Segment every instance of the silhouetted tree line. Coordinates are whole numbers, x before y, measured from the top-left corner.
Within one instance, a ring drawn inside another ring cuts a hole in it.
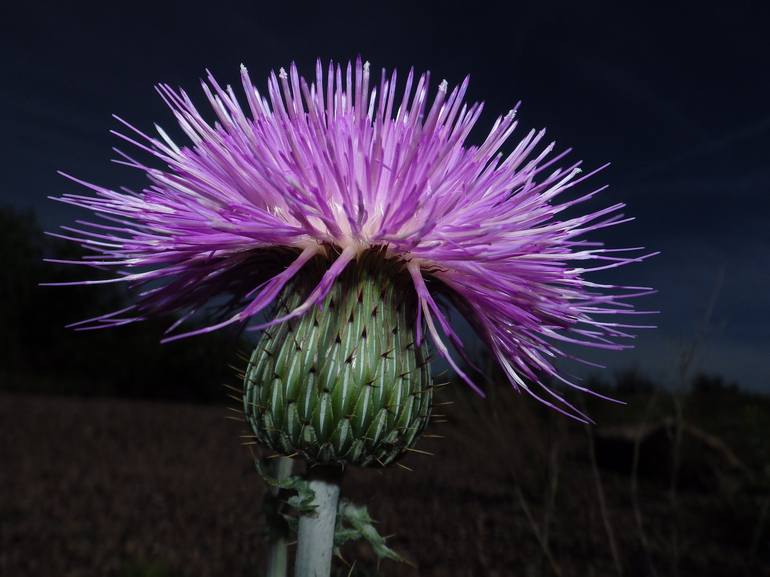
[[[663,388],[660,383],[654,380],[637,367],[628,367],[611,373],[601,374],[595,373],[588,376],[583,384],[593,391],[609,394],[632,395],[648,395]],[[721,393],[727,394],[738,393],[745,393],[737,382],[725,380],[721,375],[701,372],[695,372],[688,380],[688,392],[696,394]],[[492,383],[507,382],[507,378],[500,367],[487,350],[483,349],[473,363],[463,362],[463,370],[468,374],[475,374],[484,382]],[[542,380],[550,387],[560,388],[560,382],[546,375]]]
[[[84,252],[78,245],[43,235],[32,212],[22,213],[8,207],[0,207],[0,378],[0,389],[24,391],[178,399],[201,401],[217,400],[224,397],[223,383],[236,383],[235,370],[228,365],[243,362],[235,360],[240,336],[235,332],[221,332],[163,345],[159,343],[163,331],[174,319],[158,319],[110,329],[79,332],[64,327],[68,324],[120,308],[130,301],[124,287],[117,285],[58,287],[40,287],[40,282],[59,282],[95,278],[99,272],[87,267],[57,265],[42,261],[45,256],[67,259],[77,259]]]
[[[648,394],[660,387],[637,368],[629,368],[615,373],[614,378],[614,386],[620,393],[641,394]],[[733,381],[726,381],[722,376],[696,372],[689,383],[692,393],[727,393],[739,391],[739,385]]]

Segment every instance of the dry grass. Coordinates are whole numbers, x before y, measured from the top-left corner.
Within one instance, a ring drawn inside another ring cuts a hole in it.
[[[770,575],[770,554],[765,547],[768,490],[762,483],[732,490],[693,488],[678,478],[676,485],[676,513],[671,512],[671,471],[657,476],[640,465],[639,449],[630,449],[634,475],[607,467],[598,444],[592,457],[593,438],[572,422],[534,406],[530,400],[503,391],[483,402],[450,385],[439,400],[456,402],[441,408],[447,420],[428,431],[445,437],[423,439],[419,447],[436,455],[409,454],[403,468],[349,472],[342,491],[355,502],[367,503],[383,534],[396,533],[389,543],[415,563],[416,568],[384,562],[378,575],[407,577],[548,576],[669,575],[674,566],[680,574],[701,576]],[[94,576],[139,577],[202,576],[258,576],[263,554],[260,509],[263,488],[240,438],[243,424],[226,418],[226,408],[108,400],[84,400],[38,396],[0,395],[0,573],[3,577]],[[352,545],[344,555],[357,563],[351,575],[375,575],[371,553],[364,546]],[[669,538],[675,519],[679,540],[675,563]],[[683,439],[681,449],[685,457],[691,452]],[[341,576],[350,571],[340,563]]]

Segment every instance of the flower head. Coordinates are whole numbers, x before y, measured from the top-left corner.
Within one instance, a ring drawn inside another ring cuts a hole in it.
[[[190,141],[180,146],[156,125],[158,136],[148,135],[119,119],[133,134],[114,133],[156,160],[152,167],[120,151],[120,162],[145,172],[151,183],[141,192],[111,190],[72,178],[95,192],[91,195],[66,194],[57,200],[92,210],[100,220],[81,221],[64,236],[94,252],[76,263],[118,269],[117,278],[85,281],[81,284],[126,282],[136,289],[135,305],[73,325],[80,330],[132,323],[156,313],[182,313],[164,340],[171,340],[251,321],[252,328],[262,328],[304,315],[320,303],[349,264],[371,249],[403,264],[416,296],[418,345],[426,331],[435,349],[475,389],[446,346],[450,341],[462,355],[462,343],[438,297],[451,301],[470,323],[513,384],[561,411],[576,411],[543,383],[544,374],[581,388],[560,376],[552,364],[564,342],[609,349],[625,348],[616,340],[631,337],[613,316],[634,312],[627,300],[651,291],[643,287],[619,287],[588,281],[585,274],[646,259],[584,239],[585,234],[624,222],[621,203],[566,219],[564,211],[595,196],[603,187],[564,199],[565,194],[595,173],[581,176],[579,164],[556,168],[568,151],[553,155],[554,143],[543,146],[544,131],[527,133],[508,153],[500,152],[517,127],[516,108],[498,118],[480,146],[467,145],[466,139],[482,113],[482,105],[463,103],[469,79],[450,90],[445,80],[432,92],[429,74],[409,75],[400,89],[395,71],[372,79],[369,66],[359,61],[344,67],[317,63],[313,81],[301,77],[295,66],[270,75],[265,96],[255,88],[245,67],[241,68],[245,106],[230,86],[221,87],[210,73],[201,86],[217,118],[208,121],[185,92],[163,84],[156,87]],[[253,320],[309,262],[320,259],[328,265],[304,301],[265,324]],[[221,317],[203,328],[183,331],[183,322],[215,300]]]

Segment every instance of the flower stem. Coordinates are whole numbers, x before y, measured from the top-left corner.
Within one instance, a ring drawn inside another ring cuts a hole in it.
[[[339,468],[334,467],[317,467],[310,470],[308,474],[309,484],[314,493],[312,505],[316,510],[311,514],[301,516],[299,520],[297,550],[294,573],[295,577],[329,577],[331,570],[331,565],[337,512],[340,489],[341,472]]]
[[[285,536],[281,534],[275,534],[268,544],[268,550],[266,562],[266,577],[286,577],[288,565],[287,544],[287,540]],[[291,458],[282,456],[276,459],[271,463],[269,471],[272,477],[279,481],[287,478],[292,474],[293,462]],[[275,487],[270,490],[274,497],[277,496],[279,489]]]

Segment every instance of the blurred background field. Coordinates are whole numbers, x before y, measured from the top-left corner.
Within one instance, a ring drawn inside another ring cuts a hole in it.
[[[414,563],[414,567],[385,561],[377,572],[371,550],[359,543],[345,548],[344,557],[355,565],[352,575],[417,576],[647,576],[770,576],[768,536],[770,400],[730,390],[696,390],[676,396],[657,391],[619,393],[626,407],[591,401],[588,408],[599,424],[586,428],[503,388],[486,402],[473,397],[454,382],[439,395],[441,418],[428,431],[445,437],[423,439],[418,447],[435,455],[412,454],[388,471],[350,470],[342,488],[346,497],[367,504],[382,534],[395,534],[388,543]],[[3,393],[0,399],[0,573],[5,576],[91,576],[142,577],[259,575],[263,552],[261,506],[263,488],[246,447],[240,446],[245,424],[225,417],[237,414],[223,405]],[[339,561],[340,576],[350,571]]]

